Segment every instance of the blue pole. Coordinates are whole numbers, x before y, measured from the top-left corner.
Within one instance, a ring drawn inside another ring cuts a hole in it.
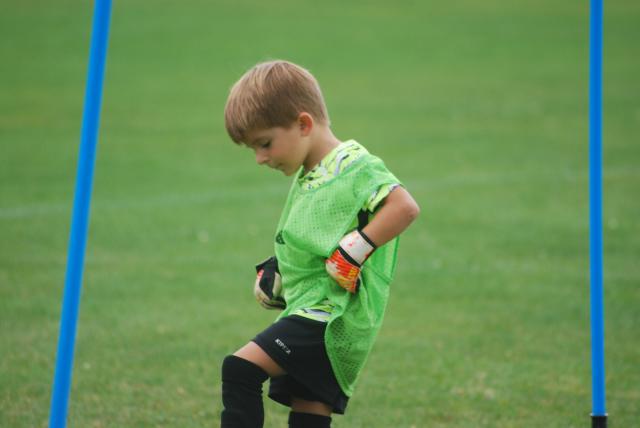
[[[602,68],[603,46],[603,0],[591,0],[590,63],[590,102],[589,106],[590,120],[590,152],[589,156],[590,162],[590,270],[591,332],[592,374],[592,427],[597,428],[607,427],[607,415],[605,407],[604,329],[603,292],[603,236],[602,213]]]
[[[53,384],[49,428],[64,428],[66,423],[74,354],[75,342],[87,236],[90,205],[99,123],[111,8],[111,0],[96,0],[95,4],[84,109],[71,228],[68,252],[67,266],[55,372]]]

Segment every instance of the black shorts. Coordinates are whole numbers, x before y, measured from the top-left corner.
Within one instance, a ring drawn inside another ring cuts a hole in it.
[[[334,413],[344,414],[348,402],[348,398],[339,386],[327,355],[324,340],[324,334],[327,324],[295,315],[292,315],[279,320],[257,335],[253,340],[261,348],[287,373],[282,376],[271,378],[268,396],[275,401],[290,407],[292,397],[310,401],[319,401],[332,406]]]

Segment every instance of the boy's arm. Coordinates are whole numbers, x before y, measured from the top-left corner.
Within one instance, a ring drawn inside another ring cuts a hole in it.
[[[388,195],[384,201],[382,206],[375,215],[368,225],[363,228],[364,233],[378,248],[397,236],[401,233],[416,219],[420,212],[419,206],[410,194],[403,187],[398,186]]]
[[[415,201],[405,189],[398,186],[386,197],[382,206],[368,225],[361,230],[355,230],[345,236],[340,242],[338,247],[325,263],[326,269],[330,276],[335,279],[337,283],[351,293],[356,293],[360,284],[360,273],[362,265],[376,248],[386,243],[397,236],[408,227],[419,214],[419,207]]]

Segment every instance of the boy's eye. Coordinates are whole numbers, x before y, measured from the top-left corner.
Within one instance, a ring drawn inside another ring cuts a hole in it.
[[[269,148],[271,144],[270,140],[269,142],[262,143],[260,146],[263,148]]]

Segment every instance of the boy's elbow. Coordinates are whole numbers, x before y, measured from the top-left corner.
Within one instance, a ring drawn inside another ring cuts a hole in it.
[[[419,205],[414,201],[416,200],[411,200],[407,205],[406,209],[405,207],[406,214],[408,218],[410,223],[414,221],[419,215],[420,213],[420,209]]]
[[[396,206],[398,215],[404,220],[406,226],[412,223],[420,214],[420,208],[415,200],[404,188],[400,187],[399,189],[391,194],[392,199],[389,200]]]

